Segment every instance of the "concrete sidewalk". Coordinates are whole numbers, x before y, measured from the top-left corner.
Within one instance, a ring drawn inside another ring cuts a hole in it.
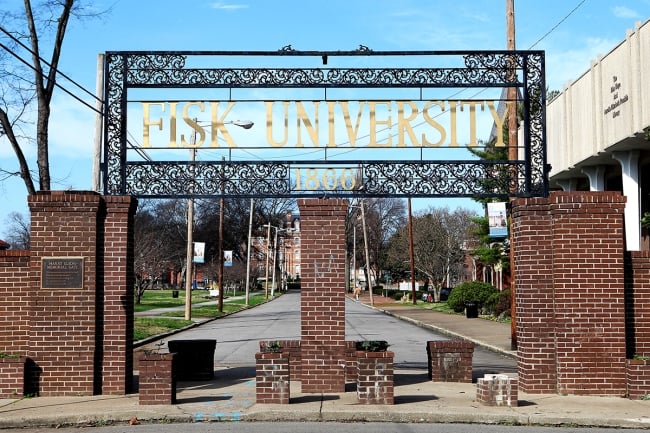
[[[223,420],[238,421],[364,421],[488,423],[626,427],[650,428],[650,401],[635,401],[613,397],[588,397],[549,395],[533,395],[519,392],[519,407],[489,407],[476,403],[476,385],[472,384],[432,382],[428,380],[426,370],[395,369],[395,405],[358,405],[353,384],[346,393],[321,395],[301,393],[300,382],[291,382],[291,405],[264,405],[255,403],[255,370],[253,366],[236,366],[229,368],[217,368],[214,380],[207,382],[178,382],[177,403],[173,405],[139,406],[137,393],[125,396],[46,397],[0,400],[0,428],[32,426],[123,424],[136,419],[140,422],[194,422]],[[375,308],[402,319],[460,338],[471,340],[477,344],[510,356],[515,356],[510,349],[510,325],[479,319],[468,319],[462,316],[434,312],[407,305],[383,303],[380,299],[375,299]]]

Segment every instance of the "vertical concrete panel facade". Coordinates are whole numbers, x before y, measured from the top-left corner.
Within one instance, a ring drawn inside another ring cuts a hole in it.
[[[301,217],[301,342],[301,390],[306,393],[345,392],[345,292],[346,288],[345,275],[346,248],[345,237],[345,218],[348,206],[346,201],[338,199],[298,200]]]

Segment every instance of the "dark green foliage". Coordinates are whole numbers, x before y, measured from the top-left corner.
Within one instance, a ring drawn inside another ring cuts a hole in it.
[[[263,352],[270,353],[281,353],[282,351],[282,343],[279,341],[271,341],[269,342],[268,342],[264,345]]]
[[[503,291],[497,292],[491,295],[486,304],[486,306],[492,313],[497,318],[501,316],[501,315],[510,316],[510,290],[505,290]]]
[[[476,303],[479,308],[487,305],[488,301],[492,295],[498,293],[495,287],[488,283],[476,281],[461,283],[450,293],[447,303],[449,307],[455,310],[463,308],[467,303]]]
[[[376,352],[381,352],[386,351],[389,346],[388,341],[376,340],[368,340],[366,341],[358,341],[356,344],[356,349],[361,351]]]

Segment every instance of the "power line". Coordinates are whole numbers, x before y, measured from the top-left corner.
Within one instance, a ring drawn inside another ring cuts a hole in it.
[[[84,92],[98,101],[101,101],[95,94],[91,92],[64,73],[57,68],[54,68],[56,72]],[[0,30],[11,39],[18,44],[24,49],[28,51],[31,55],[37,55],[31,49],[2,26],[0,26]],[[23,62],[34,69],[31,65],[21,58],[15,53],[3,45],[2,47]],[[39,55],[38,54],[38,59],[49,67],[52,68],[51,64]]]
[[[529,49],[531,49],[548,36],[554,31],[565,21],[578,9],[588,0],[581,0],[571,11],[554,26],[546,33],[541,37],[533,44],[531,45]]]

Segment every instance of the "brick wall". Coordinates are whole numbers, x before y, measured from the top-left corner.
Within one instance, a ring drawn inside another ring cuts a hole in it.
[[[301,354],[302,361],[301,376],[301,390],[305,393],[344,392],[345,388],[345,259],[346,255],[345,240],[345,218],[348,206],[346,201],[338,199],[312,199],[298,201],[301,217]]]
[[[520,385],[525,392],[557,392],[566,394],[625,395],[625,349],[623,213],[625,200],[619,193],[611,192],[552,193],[548,199],[517,199],[513,205],[515,247],[517,323]]]
[[[627,397],[631,399],[648,399],[650,396],[650,362],[646,360],[630,359],[627,362]]]
[[[631,359],[635,355],[650,356],[650,251],[633,251],[627,253],[626,262],[625,305],[626,311],[627,351],[627,357]]]
[[[0,252],[0,309],[0,352],[18,355],[27,355],[29,348],[29,337],[31,310],[35,292],[29,284],[29,273],[30,251],[9,250]]]
[[[0,357],[0,399],[13,399],[22,397],[25,393],[25,374],[26,356],[20,356],[18,357]]]

